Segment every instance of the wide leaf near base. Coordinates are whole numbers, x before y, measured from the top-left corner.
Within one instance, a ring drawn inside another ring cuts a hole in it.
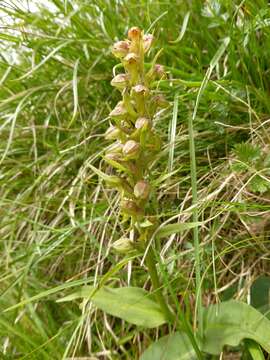
[[[176,333],[162,337],[161,339],[149,346],[149,347],[143,354],[139,360],[196,360],[197,358],[196,354],[187,335],[183,333],[177,332]]]
[[[246,343],[250,352],[255,353],[260,360],[261,351],[259,345],[270,354],[270,321],[264,315],[248,304],[238,301],[232,300],[218,304],[211,305],[204,310],[204,328],[203,337],[200,342],[199,346],[201,351],[206,354],[219,355],[223,350],[224,346],[236,347],[244,340],[249,339]],[[140,360],[185,360],[190,360],[197,359],[195,352],[187,335],[183,333],[178,332],[163,337],[151,345],[143,354]]]
[[[212,305],[204,311],[204,335],[202,348],[204,352],[216,355],[220,354],[224,346],[228,345],[233,347],[239,345],[240,342],[245,339],[251,339],[262,346],[269,354],[270,350],[270,321],[262,314],[251,306],[245,303],[231,300],[220,304]]]
[[[82,298],[91,300],[96,307],[111,315],[118,317],[130,323],[147,328],[153,328],[162,325],[167,321],[158,304],[153,298],[153,295],[140,288],[134,287],[127,287],[117,288],[103,287],[99,289],[92,286],[83,287],[80,292],[77,292],[59,300],[60,302],[65,301],[71,301],[77,298]]]

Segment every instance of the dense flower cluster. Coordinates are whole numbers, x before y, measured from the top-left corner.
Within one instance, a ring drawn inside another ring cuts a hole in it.
[[[128,32],[128,39],[124,41],[119,41],[114,44],[112,51],[115,57],[119,58],[123,66],[125,72],[116,75],[111,81],[111,85],[117,88],[122,93],[122,99],[110,113],[111,124],[106,133],[106,139],[115,141],[110,147],[104,158],[104,160],[117,170],[119,180],[116,186],[121,194],[121,211],[126,219],[132,218],[133,222],[138,225],[140,219],[146,215],[147,204],[149,200],[151,192],[151,185],[149,181],[149,167],[151,163],[155,158],[161,147],[161,142],[160,138],[153,128],[153,119],[158,110],[169,105],[162,94],[158,93],[154,86],[155,81],[161,79],[165,76],[164,66],[156,64],[154,60],[149,70],[145,71],[144,58],[152,46],[154,39],[153,35],[149,34],[144,35],[142,31],[137,27],[132,27]],[[128,244],[128,240],[124,241],[120,239],[115,245],[120,245],[119,250],[123,249],[127,250]]]

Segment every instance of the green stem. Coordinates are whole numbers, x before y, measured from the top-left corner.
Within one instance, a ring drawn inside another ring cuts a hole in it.
[[[202,302],[201,281],[200,250],[199,235],[199,231],[198,226],[195,226],[193,230],[194,245],[195,255],[195,262],[196,284],[196,302],[195,323],[198,319],[198,327],[199,333],[202,337],[203,331],[203,323]],[[197,193],[197,182],[196,159],[195,148],[193,126],[193,120],[194,116],[189,116],[188,124],[189,130],[189,143],[190,151],[191,173],[192,197],[192,203],[195,205],[193,211],[193,222],[198,224],[198,213],[197,202],[198,198]]]
[[[175,307],[177,312],[175,317],[176,321],[176,329],[180,331],[185,331],[192,345],[195,352],[196,352],[197,358],[199,360],[204,360],[204,358],[199,347],[195,334],[192,327],[189,322],[186,317],[186,315],[179,301],[175,292],[172,287],[171,282],[168,277],[168,274],[164,271],[163,271],[165,278],[166,283],[169,291],[172,296],[172,300],[174,301]],[[166,265],[162,264],[161,265],[164,269],[165,270],[165,266]]]
[[[154,290],[154,294],[160,306],[162,311],[166,317],[170,322],[174,322],[174,316],[170,310],[164,297],[162,293],[161,286],[156,267],[154,257],[155,259],[154,254],[152,248],[150,248],[147,254],[145,259],[146,263]]]

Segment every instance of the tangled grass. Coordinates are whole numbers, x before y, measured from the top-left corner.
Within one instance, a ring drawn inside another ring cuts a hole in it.
[[[115,63],[109,49],[115,40],[120,39],[130,26],[137,25],[156,34],[158,48],[163,48],[161,58],[169,77],[159,83],[171,105],[158,119],[157,130],[164,144],[153,171],[158,179],[159,220],[163,225],[175,221],[186,223],[191,221],[194,207],[192,203],[188,120],[195,114],[192,129],[196,150],[198,200],[201,270],[204,286],[202,290],[204,305],[232,297],[249,302],[251,282],[260,274],[269,275],[269,212],[270,208],[269,185],[269,83],[269,7],[267,1],[249,0],[244,2],[218,1],[117,1],[51,0],[49,5],[41,2],[31,11],[19,1],[1,1],[0,6],[1,13],[0,110],[0,180],[1,288],[0,351],[1,359],[136,359],[154,338],[166,330],[141,331],[97,310],[89,304],[55,303],[71,289],[84,284],[98,283],[105,273],[111,283],[120,285],[129,284],[149,287],[148,273],[135,261],[124,264],[111,250],[110,245],[118,238],[122,228],[118,212],[118,196],[113,190],[107,189],[92,170],[90,164],[103,169],[108,168],[101,159],[108,145],[103,135],[108,125],[108,115],[119,98],[119,93],[110,87],[111,71]],[[188,319],[194,311],[195,295],[194,250],[191,230],[169,235],[156,249],[161,259],[159,271],[169,295],[176,296]],[[217,62],[215,56],[221,44],[226,44]],[[224,359],[232,358],[229,350],[222,355]]]

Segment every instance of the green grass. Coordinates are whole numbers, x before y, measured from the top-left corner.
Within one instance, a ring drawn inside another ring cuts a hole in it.
[[[120,98],[119,93],[110,86],[113,68],[117,63],[109,51],[113,42],[124,37],[129,27],[135,25],[151,30],[156,36],[155,50],[164,48],[159,60],[168,70],[168,79],[160,82],[160,87],[172,105],[158,118],[157,129],[163,140],[162,152],[153,169],[153,177],[160,179],[157,189],[159,202],[157,210],[160,223],[201,221],[203,225],[194,229],[194,237],[201,241],[194,248],[192,229],[163,239],[155,246],[162,259],[159,270],[164,287],[179,313],[184,307],[187,321],[192,321],[195,310],[196,294],[199,313],[201,304],[205,305],[227,298],[230,291],[235,298],[247,301],[251,283],[260,273],[269,274],[269,188],[269,119],[270,105],[269,98],[270,10],[267,1],[258,0],[236,1],[117,1],[51,0],[53,9],[40,5],[38,12],[30,12],[17,1],[0,1],[1,18],[0,93],[0,222],[1,248],[0,307],[2,311],[0,322],[0,359],[54,359],[87,357],[93,359],[136,359],[155,338],[167,332],[166,327],[153,331],[139,329],[105,314],[88,304],[55,302],[83,284],[96,284],[109,271],[107,282],[118,286],[131,285],[149,287],[148,274],[137,259],[117,266],[122,259],[111,251],[110,245],[121,233],[117,193],[106,187],[91,169],[91,165],[109,171],[101,156],[108,145],[103,135],[108,125],[108,114]],[[239,145],[245,141],[259,148],[258,160],[249,155],[243,158]],[[226,38],[230,40],[223,52],[216,54]],[[200,260],[195,283],[195,259]],[[200,275],[204,281],[201,289]]]

